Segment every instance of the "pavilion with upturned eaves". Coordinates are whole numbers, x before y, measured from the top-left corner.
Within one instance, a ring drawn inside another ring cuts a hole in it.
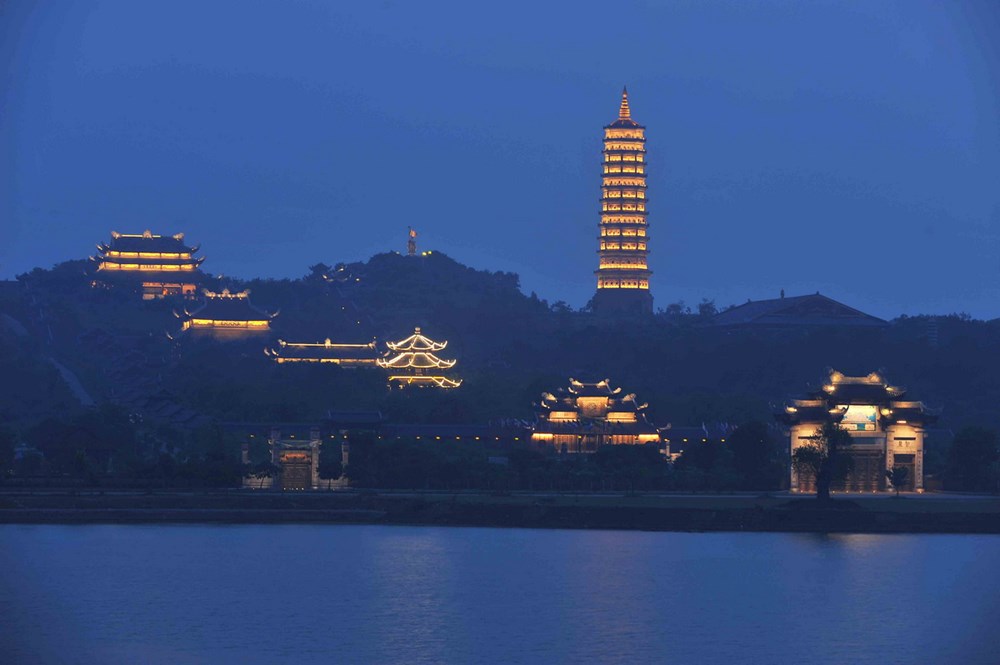
[[[224,337],[240,337],[247,334],[269,333],[271,322],[279,313],[270,313],[256,307],[250,302],[249,291],[234,292],[225,289],[221,292],[204,291],[205,302],[199,307],[192,310],[187,308],[181,313],[174,313],[183,320],[182,331],[193,332],[205,332]]]
[[[198,286],[204,277],[199,268],[205,258],[194,257],[198,250],[197,246],[188,246],[184,241],[184,233],[168,236],[156,235],[147,230],[141,234],[123,234],[113,231],[110,243],[97,244],[98,255],[91,259],[96,264],[93,285],[111,287],[116,286],[127,287],[141,292],[143,299],[148,300],[176,295],[194,297]]]
[[[417,327],[412,335],[398,342],[386,342],[389,352],[377,361],[378,366],[389,371],[389,384],[401,387],[413,385],[425,387],[457,388],[463,381],[447,376],[444,371],[450,369],[456,364],[456,360],[445,360],[435,355],[446,348],[448,341],[437,342],[421,333],[421,329]]]
[[[835,423],[850,434],[852,443],[844,452],[852,459],[852,469],[846,480],[834,486],[833,490],[853,492],[873,492],[889,489],[885,473],[901,466],[907,470],[904,486],[896,489],[919,492],[923,490],[923,466],[925,427],[936,422],[939,414],[918,401],[909,400],[904,389],[887,383],[880,373],[873,372],[865,376],[849,376],[831,369],[829,377],[820,389],[811,391],[803,398],[791,400],[775,413],[775,418],[786,427],[789,434],[790,452],[814,442],[824,424]],[[815,492],[815,478],[800,471],[791,465],[790,487],[793,492]]]
[[[592,382],[584,382],[571,378],[568,387],[553,393],[543,392],[531,438],[537,444],[552,445],[559,453],[594,453],[602,445],[639,445],[654,444],[662,450],[663,442],[659,430],[647,420],[645,412],[648,404],[639,404],[634,393],[622,395],[621,387],[612,388],[608,379]]]

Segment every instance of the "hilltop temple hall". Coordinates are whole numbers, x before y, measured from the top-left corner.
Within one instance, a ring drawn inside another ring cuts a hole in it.
[[[620,387],[612,388],[608,379],[592,382],[585,382],[570,378],[569,387],[553,393],[543,393],[531,439],[534,443],[554,446],[559,453],[594,453],[602,445],[633,445],[656,444],[662,449],[663,443],[658,429],[647,420],[644,411],[648,405],[637,403],[635,394],[623,394]]]
[[[887,490],[886,471],[900,466],[907,469],[904,491],[922,491],[925,426],[935,423],[939,414],[928,409],[922,402],[906,400],[906,390],[888,384],[877,372],[855,378],[832,370],[829,378],[819,390],[809,392],[804,398],[792,400],[774,416],[788,428],[791,454],[800,446],[809,445],[825,423],[837,423],[851,435],[852,443],[844,452],[852,458],[853,468],[846,480],[832,488],[837,491],[872,492]],[[791,467],[790,489],[794,492],[815,492],[815,477],[796,471],[794,463]]]
[[[623,90],[618,119],[604,128],[601,213],[599,227],[599,267],[595,274],[597,278],[597,290],[592,302],[594,311],[601,314],[634,313],[653,313],[653,300],[649,287],[651,271],[647,268],[648,236],[646,185],[645,127],[632,120],[627,90]]]
[[[175,295],[194,297],[198,286],[204,278],[199,268],[204,259],[195,257],[199,247],[188,246],[184,241],[184,233],[169,236],[155,235],[148,230],[141,234],[122,234],[112,230],[110,243],[97,244],[98,255],[91,258],[97,267],[93,286],[122,286],[141,292],[143,300],[149,300]]]
[[[181,332],[205,333],[220,339],[233,339],[245,336],[269,332],[271,321],[277,316],[277,312],[270,313],[256,307],[250,302],[249,291],[230,292],[227,288],[220,292],[204,291],[205,302],[199,307],[193,310],[185,308],[183,312],[174,314],[183,321]]]

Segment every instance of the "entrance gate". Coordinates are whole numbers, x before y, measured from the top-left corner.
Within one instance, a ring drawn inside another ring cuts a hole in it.
[[[312,483],[312,464],[308,454],[295,452],[283,454],[281,460],[281,486],[283,490],[300,490],[311,489]]]

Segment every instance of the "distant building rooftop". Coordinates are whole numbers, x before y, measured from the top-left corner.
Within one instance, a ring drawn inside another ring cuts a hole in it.
[[[720,313],[711,319],[709,325],[724,327],[849,326],[856,327],[880,327],[888,325],[886,321],[865,313],[818,293],[814,294],[748,302]]]

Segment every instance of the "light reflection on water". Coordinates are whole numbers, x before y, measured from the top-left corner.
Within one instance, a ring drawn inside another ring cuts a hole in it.
[[[1000,606],[1000,536],[713,534],[294,525],[224,526],[93,526],[0,526],[0,605],[4,610],[0,638],[4,662],[337,662],[382,663],[444,662],[779,663],[995,662]]]

